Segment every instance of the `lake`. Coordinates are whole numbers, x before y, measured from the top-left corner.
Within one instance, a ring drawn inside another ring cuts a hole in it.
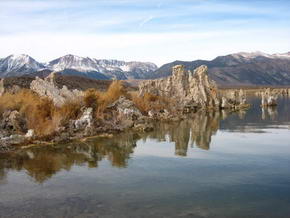
[[[261,100],[253,97],[249,100],[252,106],[249,110],[236,113],[220,112],[200,112],[185,120],[173,123],[155,123],[156,131],[144,134],[129,132],[109,138],[91,138],[84,141],[61,145],[34,147],[10,153],[0,153],[0,217],[149,217],[290,217],[290,100],[286,98],[279,98],[279,107],[262,110],[259,105]]]

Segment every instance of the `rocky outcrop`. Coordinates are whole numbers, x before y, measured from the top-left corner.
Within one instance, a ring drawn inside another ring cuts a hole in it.
[[[248,106],[248,104],[246,102],[246,97],[245,92],[241,89],[239,90],[232,90],[225,93],[225,96],[222,97],[221,104],[221,108],[224,109],[240,109]]]
[[[8,133],[3,135],[9,135],[17,133],[22,133],[27,131],[26,122],[25,120],[18,111],[14,110],[13,111],[7,110],[2,114],[2,118],[0,123],[0,127],[3,133]]]
[[[81,96],[82,96],[82,92],[78,90],[70,90],[64,85],[61,90],[56,86],[55,81],[55,74],[54,72],[44,79],[37,77],[32,81],[30,85],[30,89],[42,96],[50,98],[54,103],[55,105],[59,107],[61,106],[67,101],[73,100]]]
[[[173,72],[172,76],[166,78],[146,81],[142,82],[139,86],[140,95],[144,95],[146,93],[150,93],[156,95],[165,97],[172,98],[176,101],[178,105],[183,106],[194,103],[201,107],[220,107],[220,101],[218,97],[217,88],[215,82],[209,79],[207,73],[207,66],[203,65],[197,68],[192,72],[190,71],[186,72],[183,65],[177,65],[172,68]]]
[[[107,107],[107,109],[117,111],[117,116],[127,119],[135,120],[139,118],[142,114],[137,108],[131,100],[127,99],[123,96],[122,95],[119,99],[112,104]]]
[[[272,92],[270,88],[267,89],[261,93],[261,105],[262,107],[275,106],[277,105],[277,100],[278,96],[274,93]]]

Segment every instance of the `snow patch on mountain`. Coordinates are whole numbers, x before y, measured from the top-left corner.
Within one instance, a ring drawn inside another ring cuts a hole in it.
[[[130,78],[139,79],[150,78],[150,74],[154,72],[157,68],[156,64],[151,63],[137,62],[128,62],[116,60],[98,59],[91,58],[87,57],[81,57],[74,55],[69,54],[51,61],[47,63],[43,64],[39,63],[29,56],[24,54],[20,55],[11,55],[3,59],[0,59],[0,77],[13,76],[20,76],[26,74],[33,73],[45,69],[57,72],[76,75],[79,71],[79,75],[95,78],[103,77],[104,78],[109,78],[126,79]]]
[[[5,74],[9,74],[12,73],[17,75],[18,74],[25,74],[25,73],[37,71],[45,68],[44,65],[36,61],[32,58],[29,56],[24,54],[16,55],[14,54],[2,59],[0,59],[0,72],[5,75]]]
[[[62,71],[66,69],[71,69],[76,70],[82,72],[91,72],[93,71],[101,73],[105,75],[109,75],[111,77],[122,79],[127,78],[126,74],[134,74],[133,78],[138,78],[137,72],[143,79],[147,76],[143,74],[154,72],[157,68],[156,64],[151,63],[137,62],[128,62],[116,60],[96,59],[91,58],[87,57],[86,58],[73,55],[68,55],[61,57],[52,61],[48,63],[47,67],[52,70],[57,72]]]

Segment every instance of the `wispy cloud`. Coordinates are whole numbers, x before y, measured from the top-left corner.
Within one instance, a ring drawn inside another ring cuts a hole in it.
[[[154,19],[154,16],[149,16],[149,17],[144,19],[139,25],[141,27],[142,27],[147,23]]]

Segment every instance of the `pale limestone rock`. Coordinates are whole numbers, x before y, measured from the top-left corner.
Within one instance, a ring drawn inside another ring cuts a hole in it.
[[[152,118],[156,116],[156,112],[152,110],[148,111],[148,115],[151,119]]]
[[[226,109],[239,109],[247,106],[246,97],[245,92],[241,89],[239,90],[233,90],[227,91],[223,97],[222,98],[221,108]]]
[[[230,103],[229,103],[227,98],[226,97],[222,97],[221,109],[222,108],[230,108],[231,107]]]
[[[74,125],[76,129],[83,129],[89,127],[91,127],[93,122],[93,109],[90,107],[85,109],[82,115],[79,119],[74,122]]]
[[[34,130],[33,129],[29,129],[26,134],[25,137],[28,138],[32,138],[34,135]]]
[[[273,92],[272,92],[270,88],[268,88],[263,92],[261,94],[261,106],[264,107],[271,106],[275,106],[277,105],[277,101],[278,95]]]
[[[112,104],[107,107],[109,108],[117,111],[119,116],[122,116],[128,119],[136,119],[141,116],[142,116],[142,113],[139,111],[131,100],[125,98],[125,97],[122,96]]]
[[[71,101],[76,99],[83,95],[83,92],[78,90],[70,90],[65,86],[63,86],[61,90],[56,86],[55,81],[55,74],[54,72],[44,79],[37,77],[32,81],[30,85],[30,89],[37,93],[41,96],[50,98],[54,103],[55,105],[59,107],[63,105],[66,101]]]
[[[219,107],[220,103],[217,93],[217,87],[214,81],[209,79],[207,73],[207,66],[203,65],[195,69],[193,73],[189,71],[186,72],[183,65],[177,65],[172,68],[173,71],[172,76],[165,78],[153,80],[143,81],[139,86],[139,93],[142,97],[146,93],[150,93],[155,95],[173,98],[177,101],[178,105],[183,106],[189,104],[193,102],[197,104],[202,107]]]
[[[7,137],[4,137],[0,139],[1,143],[7,144],[9,145],[13,145],[20,144],[24,143],[26,139],[24,135],[20,135],[16,134],[15,135],[11,135]]]

